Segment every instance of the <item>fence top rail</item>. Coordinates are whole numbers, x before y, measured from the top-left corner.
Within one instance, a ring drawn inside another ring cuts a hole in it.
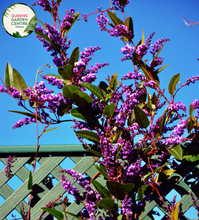
[[[38,156],[50,156],[48,155],[57,156],[84,156],[91,155],[91,153],[84,149],[84,147],[80,144],[75,145],[75,144],[70,145],[66,144],[67,145],[40,145],[39,148]],[[6,157],[14,155],[18,157],[31,156],[35,156],[36,151],[37,147],[36,145],[11,145],[13,146],[7,145],[3,145],[5,146],[0,146],[0,156],[1,158]]]

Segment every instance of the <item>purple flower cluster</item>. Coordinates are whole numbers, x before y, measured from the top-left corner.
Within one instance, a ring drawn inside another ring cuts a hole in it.
[[[184,129],[186,129],[187,120],[181,120],[179,124],[178,124],[174,127],[174,131],[170,134],[168,138],[165,138],[164,142],[163,140],[163,144],[169,146],[167,145],[179,144],[184,143],[186,141],[182,136],[184,133]]]
[[[154,68],[159,65],[162,65],[163,61],[163,57],[158,57],[156,58],[152,61],[150,63],[151,68]]]
[[[136,52],[138,55],[142,57],[143,56],[148,52],[146,51],[150,48],[146,45],[144,44],[139,45],[136,49]]]
[[[36,121],[36,119],[34,118],[24,118],[22,119],[21,119],[12,126],[12,129],[14,129],[22,127],[23,125],[27,125],[33,123],[37,122]]]
[[[44,31],[42,27],[36,27],[36,29],[35,30],[41,33],[46,35],[52,42],[53,43],[50,43],[46,40],[38,35],[37,36],[38,39],[43,43],[43,47],[46,47],[47,52],[48,51],[52,51],[51,56],[53,56],[53,61],[54,63],[57,67],[66,65],[68,61],[67,55],[66,51],[69,49],[71,41],[66,39],[66,38],[63,39],[60,33],[56,28],[51,25],[47,23],[45,24],[47,29],[45,30]]]
[[[59,88],[57,89],[62,89],[63,87],[63,80],[61,79],[59,79],[53,76],[49,76],[44,75],[40,76],[45,80],[47,80],[49,85],[50,83],[52,86],[56,86]]]
[[[154,42],[156,43],[153,45],[151,45],[151,49],[150,53],[154,55],[157,53],[163,44],[164,43],[168,41],[170,41],[170,39],[166,38],[162,39],[164,38],[160,39]]]
[[[66,176],[62,175],[61,180],[62,185],[63,189],[67,191],[67,193],[68,193],[74,196],[76,201],[78,201],[80,197],[80,193],[78,189],[76,189],[74,185],[69,181],[67,180]]]
[[[70,175],[74,180],[78,181],[79,185],[83,187],[84,187],[89,184],[89,181],[84,178],[83,175],[74,170],[70,169],[64,169],[60,171],[62,173],[66,173]]]
[[[158,84],[154,81],[149,81],[144,84],[146,87],[154,88],[155,84],[156,85]]]
[[[126,219],[132,219],[133,212],[132,211],[133,202],[130,200],[132,199],[127,196],[129,195],[126,195],[124,200],[122,200],[122,204],[121,211],[122,215],[126,216]]]
[[[126,44],[124,48],[123,46],[120,51],[124,54],[124,57],[121,58],[121,61],[130,60],[133,58],[134,47],[132,47],[128,44]]]
[[[95,73],[97,73],[99,69],[110,64],[106,63],[102,63],[102,64],[98,63],[97,62],[95,66],[90,66],[87,70],[86,67],[91,59],[90,55],[94,55],[94,52],[101,49],[100,47],[96,46],[94,47],[92,46],[88,48],[85,48],[85,51],[82,51],[81,54],[80,60],[74,63],[75,67],[74,69],[73,67],[73,72],[75,73],[75,77],[74,82],[76,85],[80,81],[91,83],[91,82],[95,81],[96,77]]]
[[[121,80],[136,79],[137,80],[146,81],[146,77],[141,73],[135,72],[130,72],[128,73],[121,78]]]
[[[9,95],[14,98],[21,100],[23,99],[23,97],[21,93],[18,89],[10,87],[6,88],[3,87],[5,86],[0,86],[0,93],[5,93]]]
[[[125,124],[126,120],[128,120],[131,115],[134,108],[138,103],[139,105],[141,95],[143,94],[144,90],[135,90],[131,87],[126,87],[128,88],[123,87],[125,91],[125,94],[126,98],[122,104],[120,110],[119,108],[119,113],[116,117],[116,122],[118,125],[119,126],[123,127]]]
[[[9,156],[6,161],[5,174],[8,179],[10,179],[12,176],[12,170],[11,172],[12,163],[14,163],[16,159],[15,156],[11,157],[13,156]]]
[[[192,104],[192,109],[196,109],[199,108],[199,99],[198,101],[197,99],[193,101]]]
[[[119,37],[121,40],[123,36],[129,37],[128,36],[128,28],[124,25],[118,25],[113,28],[114,29],[109,30],[110,37],[111,36]]]
[[[142,159],[137,160],[135,163],[129,163],[131,164],[127,167],[126,174],[126,175],[131,177],[134,178],[140,173],[141,167],[141,163]]]
[[[59,105],[63,100],[63,96],[61,92],[56,95],[52,94],[53,92],[53,90],[49,90],[49,89],[45,87],[45,84],[42,80],[40,83],[35,86],[33,90],[28,88],[24,90],[26,97],[27,95],[29,99],[32,103],[36,103],[39,109],[40,108],[44,108],[49,109],[49,110],[51,113],[55,113],[57,108]],[[45,104],[48,103],[48,105]]]
[[[121,10],[121,12],[124,8],[124,6],[126,6],[129,2],[129,0],[126,0],[126,4],[125,5],[121,5],[119,0],[112,0],[111,2],[115,10]]]
[[[75,201],[78,203],[80,199],[83,200],[85,199],[86,204],[85,205],[87,211],[89,215],[90,219],[95,219],[95,212],[97,208],[96,207],[92,207],[98,202],[98,200],[102,199],[99,193],[91,188],[89,181],[84,178],[82,174],[81,174],[76,171],[69,169],[64,169],[61,171],[60,172],[69,174],[75,180],[79,183],[80,186],[84,187],[84,189],[87,193],[85,194],[84,192],[84,196],[81,196],[79,190],[74,187],[74,185],[72,185],[72,183],[67,180],[66,176],[62,175],[61,181],[62,185],[63,188],[70,194],[75,196]]]
[[[150,34],[147,40],[146,38],[145,44],[149,47],[151,45],[151,41],[155,33],[154,31],[151,35]]]
[[[47,11],[51,12],[51,8],[50,3],[48,0],[38,0],[32,4],[34,5],[33,6],[39,5],[44,9],[42,10]]]
[[[171,212],[172,212],[172,211],[175,207],[176,199],[177,195],[175,195],[172,200],[171,202],[171,206],[169,208]]]
[[[198,212],[197,216],[198,215],[199,218],[199,207],[198,200],[195,199],[194,196],[190,190],[190,193],[192,200],[193,203]]]
[[[106,14],[105,16],[103,12],[101,14],[97,15],[96,22],[97,22],[99,26],[98,27],[102,30],[100,31],[105,31],[109,21],[107,17],[106,18]]]
[[[176,111],[176,112],[180,110],[180,109],[184,111],[185,113],[187,109],[187,107],[183,104],[181,103],[183,102],[179,102],[171,104],[170,104],[168,108],[168,110],[169,112]]]
[[[65,16],[61,22],[61,32],[64,33],[68,30],[70,29],[72,22],[73,24],[74,17],[75,9],[71,8],[69,12],[67,9]]]
[[[186,82],[182,85],[183,87],[190,84],[191,83],[193,83],[194,85],[195,81],[198,81],[199,79],[199,75],[195,76],[194,76],[190,78],[187,78]]]

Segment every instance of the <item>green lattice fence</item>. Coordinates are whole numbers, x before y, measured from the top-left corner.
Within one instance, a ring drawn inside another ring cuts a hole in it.
[[[75,164],[73,169],[83,174],[86,174],[92,178],[97,172],[93,165],[94,162],[92,156],[88,155],[81,145],[48,145],[40,147],[40,151],[38,159],[40,166],[33,175],[34,190],[38,194],[34,197],[39,200],[33,207],[31,213],[31,219],[36,220],[42,212],[40,208],[50,201],[55,200],[59,194],[64,194],[65,192],[61,186],[60,178],[62,174],[58,172],[64,168],[69,168],[59,166],[66,158],[70,158]],[[15,191],[7,184],[8,180],[5,176],[3,169],[0,173],[0,195],[6,200],[0,207],[0,219],[5,219],[14,209],[20,212],[20,208],[22,201],[24,204],[25,210],[28,210],[28,205],[25,199],[28,195],[30,191],[27,190],[27,186],[29,171],[25,166],[30,159],[34,156],[36,146],[1,146],[0,149],[1,160],[4,164],[8,155],[16,155],[17,159],[12,169],[13,178],[15,175],[24,183]],[[192,192],[196,199],[199,198],[199,184],[197,183],[199,174],[199,163],[183,164],[178,173],[173,174],[170,179],[159,187],[159,191],[169,207],[169,202],[166,198],[171,190],[176,190],[181,196],[179,208],[181,215],[180,213],[179,220],[187,219],[184,214],[193,205],[191,197],[189,193],[191,191],[189,183],[190,179],[189,177],[193,177],[190,184],[193,184],[193,180],[196,181],[192,188]],[[139,215],[139,219],[148,220],[153,219],[152,211],[156,208],[162,211],[165,215],[155,219],[166,219],[167,211],[162,202],[154,191],[152,202],[147,202],[144,213],[138,211]],[[83,209],[83,204],[78,205],[73,202],[67,209],[67,211],[77,214]],[[45,183],[45,177],[49,176],[50,173],[57,181],[57,182],[50,190]],[[84,190],[68,175],[68,179],[81,191]],[[105,180],[99,176],[98,181],[105,185]],[[45,219],[47,220],[49,216],[45,215]],[[61,209],[58,204],[57,209]],[[72,217],[67,218],[72,220]]]

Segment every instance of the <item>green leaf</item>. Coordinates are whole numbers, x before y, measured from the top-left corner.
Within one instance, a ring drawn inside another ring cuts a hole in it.
[[[99,151],[91,150],[90,149],[88,150],[87,151],[99,157],[102,157],[102,155]],[[93,165],[96,166],[98,165]]]
[[[43,134],[53,130],[58,129],[58,127],[53,127],[55,128],[48,129],[41,133]]]
[[[123,144],[122,144],[117,148],[115,158],[115,162],[118,158],[119,154],[120,153],[122,148],[123,148]]]
[[[143,196],[145,191],[148,186],[148,184],[144,185],[143,185],[138,189],[137,194],[137,199],[136,200],[138,201],[143,199]]]
[[[36,118],[36,115],[32,113],[19,111],[11,110],[7,110],[10,112],[11,112],[24,115],[32,118]],[[37,116],[37,120],[41,121],[41,118],[38,114]]]
[[[195,117],[192,115],[188,118],[187,125],[187,129],[189,134],[193,128],[194,122],[193,118]]]
[[[57,109],[57,115],[62,117],[65,113],[66,115],[66,111],[67,113],[69,109],[68,104],[62,103],[61,102]]]
[[[42,25],[45,29],[47,29],[46,25],[39,19],[37,19]]]
[[[104,199],[102,199],[95,205],[94,206],[94,207],[98,207],[103,208],[106,210],[109,210],[113,207],[114,203],[114,199],[102,198]]]
[[[161,134],[162,132],[163,127],[164,127],[166,117],[166,113],[164,116],[158,124],[158,127],[160,128],[156,128],[154,131],[157,135],[158,133]]]
[[[171,213],[172,217],[173,215],[174,220],[178,220],[178,216],[179,216],[178,210],[179,202],[177,202],[174,207]]]
[[[55,74],[47,74],[44,76],[49,76],[56,77],[58,79],[62,79],[62,76]]]
[[[57,4],[60,5],[60,3],[63,1],[61,0],[57,0]]]
[[[63,212],[66,213],[66,214],[71,216],[75,218],[76,219],[81,220],[81,217],[73,214],[74,213],[72,213],[65,211]]]
[[[9,62],[8,64],[7,62],[5,70],[4,82],[6,86],[7,88],[7,86],[14,87],[14,84],[13,79],[14,81],[13,76],[13,71],[11,66]]]
[[[189,112],[190,118],[192,116],[194,109],[192,108],[192,104],[190,104],[189,108]]]
[[[111,90],[115,91],[120,81],[117,81],[117,72],[111,77],[110,86]]]
[[[169,65],[165,65],[161,67],[156,70],[155,69],[155,74],[158,74],[168,66],[170,65],[168,64]]]
[[[150,81],[152,80],[153,82],[153,79],[151,75],[149,73],[147,69],[146,63],[145,65],[143,62],[139,62],[139,66],[142,71],[147,79]]]
[[[115,104],[113,103],[109,104],[111,105],[107,105],[105,106],[103,114],[109,117],[110,118],[112,118],[113,115],[115,110]]]
[[[100,164],[100,166],[96,165],[93,166],[100,172],[101,176],[102,174],[107,180],[109,178],[106,170],[105,166],[104,166]]]
[[[199,153],[198,155],[194,156],[196,155],[187,155],[183,156],[183,159],[187,160],[189,162],[195,162],[199,160]]]
[[[40,208],[43,210],[47,212],[58,219],[59,220],[64,220],[64,216],[62,212],[55,209],[43,207],[44,208]]]
[[[163,170],[162,173],[163,173],[168,176],[169,176],[177,170],[171,169],[167,169],[169,170]]]
[[[69,64],[73,66],[74,66],[74,63],[78,61],[79,57],[79,47],[76,47],[72,52],[71,57],[70,55]]]
[[[26,220],[26,218],[23,213],[22,208],[21,206],[20,209],[20,213],[22,217],[23,220]]]
[[[153,67],[153,63],[154,61],[158,56],[165,44],[165,42],[158,51],[154,57],[152,61],[151,67],[152,65]]]
[[[151,100],[152,104],[156,105],[157,99],[157,97],[155,93],[154,92]]]
[[[25,81],[19,72],[15,69],[13,69],[13,79],[14,87],[18,89],[21,93],[23,97],[24,100],[28,99],[28,98],[23,91],[23,90],[28,88],[26,83]]]
[[[74,13],[74,15],[73,22],[72,22],[70,27],[68,27],[70,28],[65,31],[64,29],[63,35],[64,35],[69,32],[69,31],[78,19],[80,15],[80,14],[81,13],[78,12]]]
[[[29,174],[28,186],[28,190],[32,190],[33,184],[33,178],[31,170]]]
[[[171,163],[168,163],[164,164],[160,166],[158,166],[155,170],[155,172],[157,172],[168,165],[172,164]]]
[[[73,66],[69,64],[63,67],[59,66],[61,67],[58,67],[58,72],[62,77],[63,79],[67,80],[71,80],[73,76]]]
[[[70,110],[70,114],[74,117],[76,117],[83,120],[87,122],[87,118],[83,115],[82,114],[79,110],[80,109],[74,108]]]
[[[141,43],[142,45],[145,44],[145,38],[144,29],[142,29],[142,36]]]
[[[133,35],[134,36],[133,22],[132,18],[131,17],[127,17],[126,22],[128,29]],[[133,40],[133,37],[132,38]]]
[[[135,106],[134,111],[136,119],[136,121],[139,125],[141,128],[147,128],[149,124],[149,121],[147,116],[145,112],[139,108],[140,107]]]
[[[55,45],[47,35],[38,31],[35,31],[35,35],[36,34],[41,37],[47,41],[52,45],[57,48],[55,49],[58,51],[61,49],[56,45]]]
[[[97,191],[101,196],[103,198],[110,198],[111,200],[111,193],[101,184],[97,181],[95,180],[91,180],[92,183]]]
[[[168,177],[169,176],[177,170],[171,169],[166,169],[168,170],[164,170],[160,172],[159,172],[156,178],[156,184],[158,182],[162,182],[166,180]]]
[[[108,88],[108,85],[105,83],[107,82],[101,81],[99,85],[101,89],[105,91],[107,94],[108,90],[107,92]]]
[[[152,174],[152,172],[149,172],[143,176],[142,181],[146,180],[150,179],[149,178]]]
[[[98,87],[92,84],[84,82],[80,83],[80,85],[86,88],[93,94],[98,98],[101,100],[102,98],[103,100],[103,98],[100,91]]]
[[[75,90],[73,94],[73,99],[79,108],[80,107],[85,108],[89,106],[89,104],[90,106],[93,100],[92,97],[85,93],[79,90]]]
[[[30,33],[33,32],[35,30],[37,23],[37,19],[36,15],[34,15],[29,22],[25,30],[23,31],[26,32]]]
[[[100,127],[99,123],[94,114],[93,115],[93,111],[89,108],[90,109],[87,109],[74,108],[70,110],[70,114],[73,116],[83,120],[87,122],[89,126],[96,128],[94,127]]]
[[[77,131],[75,132],[76,134],[77,135],[88,140],[99,143],[100,139],[98,135],[97,134],[97,133],[85,130],[81,130],[83,131]]]
[[[176,90],[176,86],[179,81],[180,77],[180,73],[179,73],[175,75],[171,78],[168,88],[170,94],[173,95]]]
[[[118,24],[125,25],[125,23],[120,19],[116,16],[116,14],[110,11],[107,11],[107,13],[110,19],[111,19],[115,26],[120,25]]]
[[[73,85],[66,85],[68,86],[64,86],[63,89],[63,96],[67,98],[73,99],[73,95],[76,90],[80,90],[81,89],[77,86]]]
[[[123,200],[124,199],[126,194],[129,194],[132,190],[134,188],[135,184],[131,183],[125,184],[121,184],[115,181],[107,181],[107,187],[111,193],[113,195],[117,198],[121,200]]]
[[[117,219],[118,220],[125,220],[125,218],[122,214],[118,216]]]
[[[179,143],[178,145],[177,145],[170,149],[167,148],[167,150],[170,154],[176,158],[176,159],[181,160],[183,159],[183,150],[180,145]]]

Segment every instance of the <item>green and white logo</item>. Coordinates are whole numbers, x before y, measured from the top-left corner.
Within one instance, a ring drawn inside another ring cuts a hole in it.
[[[8,7],[3,14],[2,23],[3,21],[3,26],[7,33],[14,37],[19,38],[25,37],[31,34],[34,30],[36,26],[37,22],[37,18],[35,13],[33,9],[29,6],[25,4],[21,3],[17,3]]]

